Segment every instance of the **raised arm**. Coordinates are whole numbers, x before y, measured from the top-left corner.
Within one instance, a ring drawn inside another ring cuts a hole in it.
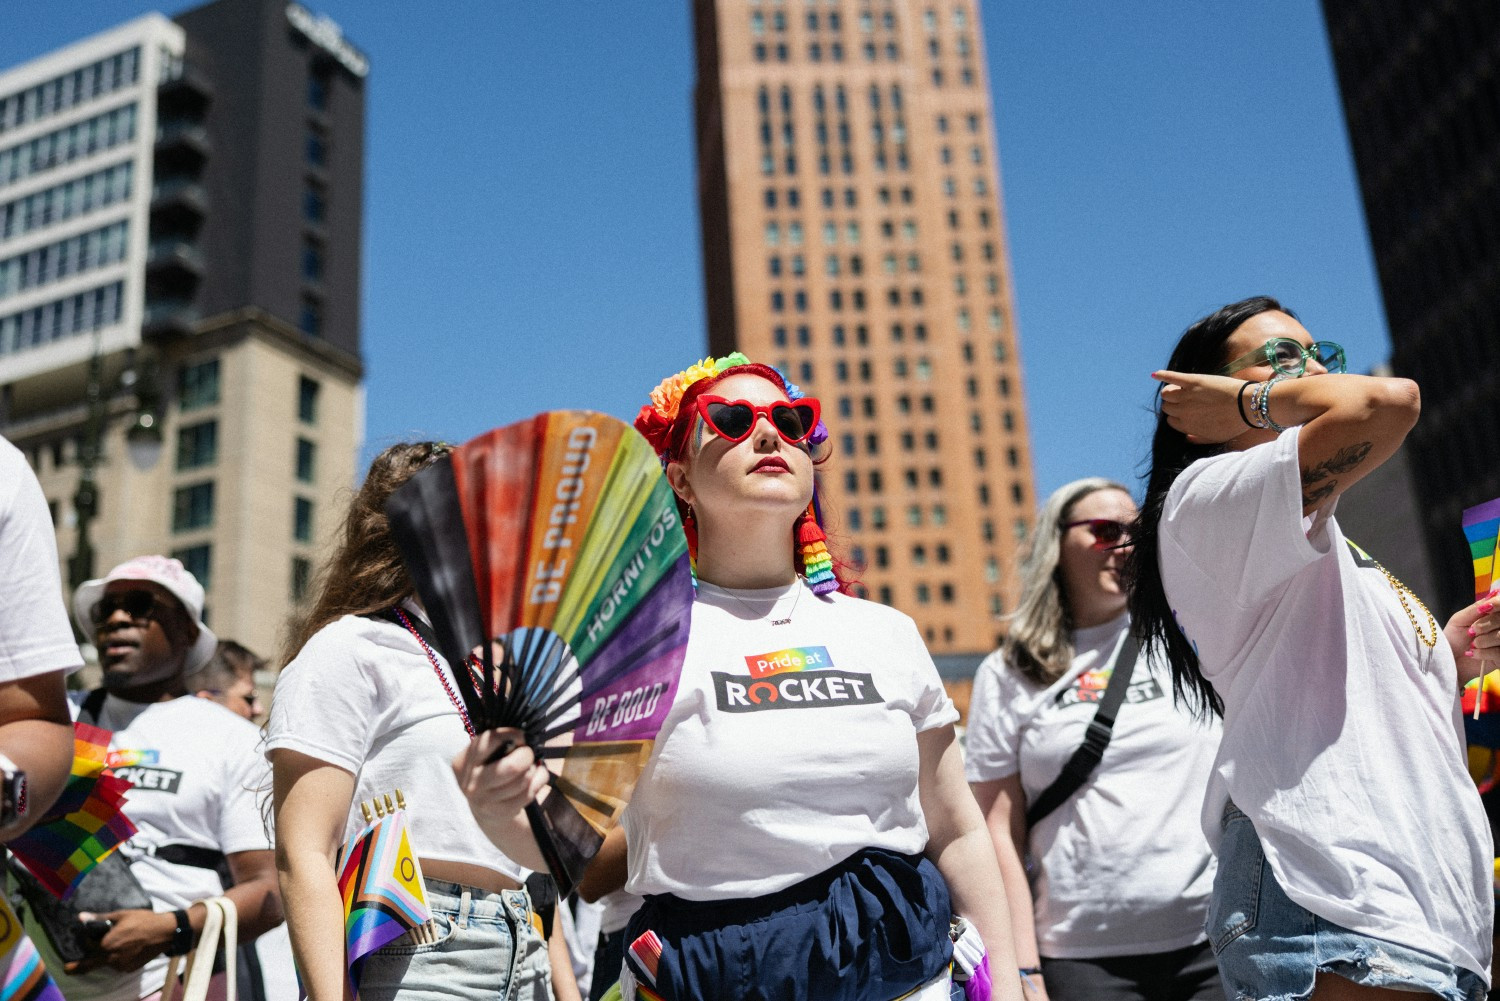
[[[460,789],[468,800],[474,818],[488,838],[509,858],[530,869],[546,871],[546,863],[536,843],[524,811],[527,804],[544,797],[549,788],[549,772],[537,761],[530,747],[514,745],[523,738],[519,730],[506,728],[487,731],[478,735],[453,759],[452,766]],[[498,752],[498,760],[489,761]]]
[[[1298,446],[1303,488],[1304,515],[1317,510],[1394,455],[1420,414],[1420,393],[1412,380],[1344,374],[1326,374],[1278,381],[1268,389],[1267,412],[1277,424],[1289,428],[1299,425]],[[1247,426],[1241,407],[1241,390],[1247,383],[1234,377],[1160,371],[1152,376],[1164,384],[1160,398],[1169,423],[1196,444],[1257,444],[1275,434]],[[1262,391],[1252,387],[1245,396]]]

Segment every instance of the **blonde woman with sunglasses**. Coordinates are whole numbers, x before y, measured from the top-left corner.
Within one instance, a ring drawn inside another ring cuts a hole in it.
[[[1419,415],[1419,393],[1412,381],[1345,374],[1342,349],[1314,338],[1292,313],[1267,296],[1229,304],[1187,328],[1158,380],[1162,387],[1147,493],[1129,565],[1133,625],[1142,643],[1162,651],[1180,696],[1224,720],[1201,823],[1219,861],[1208,914],[1208,933],[1231,998],[1348,1001],[1435,995],[1450,1001],[1479,1001],[1488,981],[1493,917],[1491,834],[1466,764],[1459,708],[1460,686],[1500,658],[1500,620],[1487,597],[1439,623],[1415,594],[1342,531],[1334,514],[1340,495],[1396,452]]]
[[[955,912],[972,923],[987,946],[996,1001],[1021,999],[1000,875],[982,820],[965,784],[953,724],[957,716],[913,622],[895,610],[847,595],[826,551],[814,490],[814,465],[829,450],[817,400],[804,396],[774,369],[735,355],[704,362],[661,383],[635,422],[664,461],[696,562],[697,591],[679,690],[627,810],[628,890],[646,897],[627,928],[623,996],[688,1001],[948,1001],[951,918]],[[457,771],[476,815],[501,848],[532,865],[541,864],[519,812],[545,781],[524,747],[485,767],[483,758],[509,735],[497,730],[478,739]]]
[[[1128,637],[1127,598],[1121,575],[1137,507],[1123,485],[1091,477],[1067,484],[1053,493],[1037,516],[1022,569],[1022,596],[1004,643],[977,671],[966,744],[967,776],[986,817],[1005,881],[1020,965],[1033,968],[1038,991],[1054,1001],[1219,1001],[1223,995],[1203,928],[1213,871],[1212,858],[1197,823],[1203,794],[1218,742],[1217,727],[1198,724],[1174,703],[1165,667],[1140,656]],[[1089,735],[1112,677],[1129,668],[1105,752],[1080,787],[1055,786]],[[1031,886],[1021,859],[1030,858]]]

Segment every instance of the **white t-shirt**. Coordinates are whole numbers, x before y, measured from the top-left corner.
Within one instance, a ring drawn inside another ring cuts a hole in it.
[[[604,895],[598,902],[602,908],[600,919],[600,933],[607,935],[622,931],[628,924],[630,919],[644,902],[642,897],[622,889]]]
[[[529,872],[501,853],[480,829],[452,773],[450,762],[470,741],[460,715],[415,636],[399,624],[382,618],[345,616],[318,631],[277,679],[267,730],[266,750],[290,749],[347,770],[356,776],[356,787],[345,829],[345,843],[365,827],[358,803],[402,789],[408,806],[412,848],[420,858],[475,864],[522,882]],[[435,652],[450,690],[459,695],[449,666]]]
[[[77,669],[83,663],[67,617],[58,570],[58,553],[51,519],[44,495],[24,456],[7,440],[0,438],[0,682],[12,681],[52,671]]]
[[[1160,529],[1162,579],[1180,626],[1198,651],[1204,673],[1225,704],[1224,734],[1202,815],[1204,830],[1216,850],[1226,799],[1250,816],[1278,881],[1292,900],[1328,921],[1442,957],[1488,979],[1493,921],[1491,835],[1475,788],[1467,773],[1454,656],[1439,630],[1434,648],[1421,643],[1391,584],[1369,558],[1343,538],[1329,505],[1304,520],[1296,428],[1271,443],[1198,461],[1179,476],[1166,498]],[[1432,628],[1410,597],[1407,601],[1430,639]]]
[[[918,732],[953,723],[958,716],[913,623],[907,616],[879,604],[837,594],[819,599],[796,582],[784,588],[732,591],[699,582],[679,690],[625,815],[629,857],[628,891],[639,894],[670,893],[697,900],[749,897],[778,891],[834,866],[867,846],[913,855],[925,850],[928,834],[918,798]],[[770,607],[790,623],[771,625]]]
[[[126,797],[125,812],[139,830],[121,850],[131,859],[131,871],[160,912],[187,908],[194,902],[222,894],[219,875],[211,869],[168,863],[150,853],[162,845],[188,845],[231,853],[272,849],[269,821],[270,772],[260,751],[260,728],[214,702],[187,695],[161,703],[133,703],[111,695],[106,698],[94,725],[113,732],[108,759],[116,774],[135,784]],[[158,955],[137,973],[120,973],[109,969],[68,977],[39,929],[31,936],[68,1001],[133,1001],[161,990],[168,958]]]
[[[1174,950],[1202,942],[1214,859],[1198,825],[1202,799],[1219,741],[1219,726],[1194,722],[1187,710],[1175,706],[1168,672],[1141,655],[1137,660],[1104,757],[1087,782],[1030,832],[1030,850],[1040,864],[1034,891],[1036,932],[1040,953],[1051,958],[1084,958],[1148,954]],[[982,662],[975,677],[966,747],[966,773],[971,783],[1001,779],[1019,773],[1028,802],[1035,802],[1082,744],[1112,674],[1111,666],[1130,624],[1123,614],[1107,624],[1074,632],[1075,657],[1063,676],[1045,689],[1019,674],[998,651]]]

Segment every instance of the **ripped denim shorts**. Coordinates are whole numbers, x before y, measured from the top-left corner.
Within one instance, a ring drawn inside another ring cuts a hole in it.
[[[1311,997],[1317,973],[1333,973],[1365,986],[1438,995],[1446,1001],[1483,1001],[1487,991],[1481,975],[1428,953],[1346,929],[1313,914],[1292,901],[1280,887],[1264,855],[1258,835],[1248,817],[1232,805],[1226,810],[1206,928],[1230,1001],[1297,1001]]]

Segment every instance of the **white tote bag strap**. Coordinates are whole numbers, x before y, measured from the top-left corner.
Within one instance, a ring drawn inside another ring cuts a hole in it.
[[[237,910],[233,901],[223,896],[200,901],[207,908],[204,925],[196,947],[185,956],[171,956],[161,996],[162,1001],[177,1001],[180,967],[185,965],[186,973],[181,985],[180,1001],[205,1001],[213,975],[214,960],[222,940],[226,957],[226,1001],[236,1001],[237,971]]]

